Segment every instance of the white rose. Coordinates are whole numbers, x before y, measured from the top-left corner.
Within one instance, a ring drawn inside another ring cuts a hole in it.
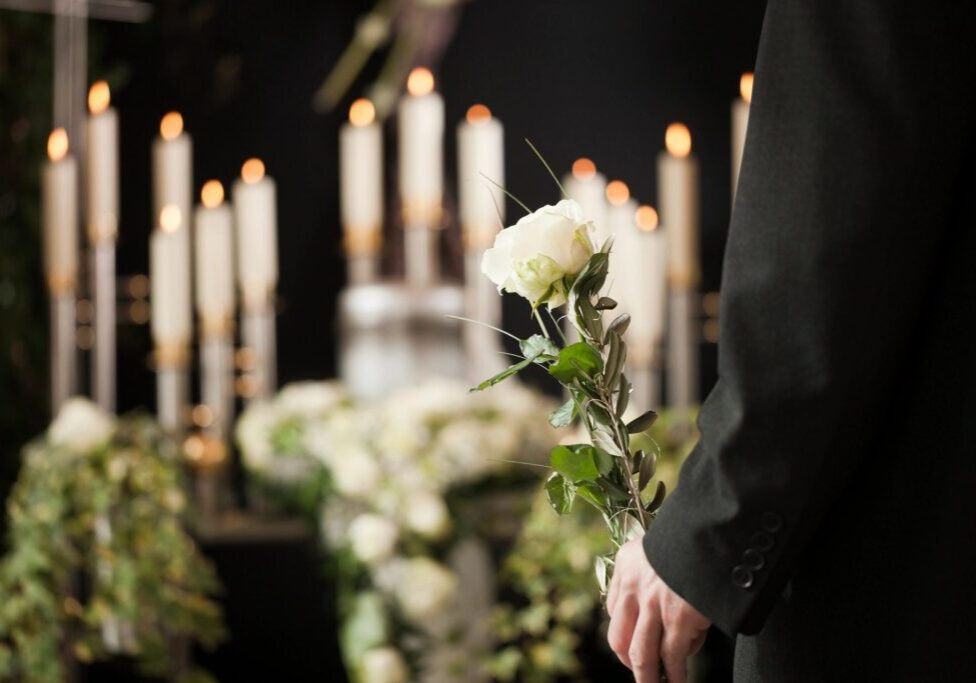
[[[48,429],[47,438],[51,444],[65,447],[80,453],[87,453],[109,441],[115,430],[114,420],[94,403],[82,397],[73,397],[64,402],[57,416]]]
[[[426,492],[421,492],[409,496],[404,505],[403,516],[406,528],[426,538],[433,540],[441,539],[450,531],[452,524],[448,509],[443,499],[437,494]]]
[[[398,538],[398,531],[396,525],[391,521],[379,515],[365,512],[354,519],[349,528],[349,540],[353,554],[360,560],[368,565],[378,563],[390,558],[393,554]]]
[[[409,679],[409,673],[405,660],[398,650],[391,647],[381,647],[367,651],[363,656],[360,664],[361,668],[361,680],[365,683],[406,683]]]
[[[240,447],[243,461],[248,468],[257,471],[265,471],[275,457],[270,442],[270,435],[277,419],[277,415],[269,403],[262,401],[255,401],[246,409],[237,421],[235,432],[236,439]]]
[[[482,271],[502,290],[515,293],[527,299],[533,306],[547,302],[551,308],[566,302],[566,294],[562,286],[562,279],[568,275],[576,275],[583,267],[595,251],[590,235],[591,226],[584,220],[580,206],[574,200],[563,200],[554,206],[548,205],[522,218],[515,225],[498,232],[493,247],[485,252],[482,262]]]
[[[380,469],[374,458],[367,452],[362,450],[351,450],[345,453],[336,455],[331,461],[331,470],[336,490],[344,496],[354,498],[364,498],[370,496],[375,490],[379,484],[381,475]]]
[[[445,566],[425,557],[416,557],[407,561],[403,569],[402,579],[396,590],[397,602],[401,611],[408,620],[416,624],[420,624],[441,614],[455,599],[458,587],[458,577]]]

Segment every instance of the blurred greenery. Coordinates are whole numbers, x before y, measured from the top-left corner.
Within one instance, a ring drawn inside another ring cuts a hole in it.
[[[212,648],[224,637],[221,609],[211,597],[220,589],[215,571],[184,530],[186,503],[179,460],[175,455],[175,445],[163,438],[154,422],[145,416],[121,419],[109,443],[83,451],[37,439],[25,448],[22,470],[8,502],[10,549],[0,562],[0,679],[48,683],[68,680],[67,672],[77,665],[122,655],[131,658],[143,674],[184,681],[203,680],[201,671],[188,671],[174,653],[190,639]],[[106,637],[107,629],[117,631],[115,639]]]

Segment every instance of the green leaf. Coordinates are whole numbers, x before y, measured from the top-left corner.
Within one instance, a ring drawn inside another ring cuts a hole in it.
[[[481,391],[487,389],[496,385],[508,378],[517,374],[535,361],[535,357],[529,357],[509,367],[500,373],[482,382],[470,391]]]
[[[654,474],[656,467],[656,457],[652,454],[644,456],[639,468],[638,491],[643,492],[650,482]]]
[[[603,429],[595,429],[592,434],[594,445],[613,456],[621,457],[623,454],[620,448],[614,440],[613,436]]]
[[[554,470],[573,483],[592,481],[598,478],[601,473],[597,461],[597,450],[592,446],[583,444],[570,446],[557,446],[550,451],[550,464]]]
[[[585,482],[578,486],[576,492],[579,497],[584,499],[603,513],[608,514],[610,513],[607,497],[602,487],[598,484],[594,482]]]
[[[558,356],[559,350],[552,340],[540,334],[535,334],[520,342],[520,349],[524,357],[533,359],[535,361],[544,356],[554,358]]]
[[[606,334],[608,338],[612,334],[623,336],[629,327],[631,320],[631,315],[624,313],[613,320],[608,327]]]
[[[637,474],[640,470],[640,468],[645,457],[645,451],[639,448],[633,455],[631,463],[631,468],[630,470],[631,474]]]
[[[654,495],[650,501],[645,506],[645,510],[649,513],[654,513],[663,503],[666,496],[666,487],[663,481],[659,481]]]
[[[616,412],[618,417],[622,417],[624,414],[629,403],[632,386],[626,376],[622,374],[618,382],[618,392]]]
[[[601,296],[598,300],[595,305],[596,310],[601,311],[608,310],[612,310],[617,307],[618,303],[617,301],[609,297]]]
[[[550,374],[558,380],[564,383],[569,383],[575,379],[590,378],[602,369],[603,361],[600,353],[586,342],[578,342],[559,350],[558,360],[549,367]]]
[[[600,449],[596,449],[595,458],[596,465],[599,471],[602,476],[606,476],[613,470],[614,464],[613,456],[606,452]]]
[[[550,475],[545,484],[548,501],[553,509],[560,515],[568,514],[572,509],[576,494],[576,487],[556,471]]]
[[[602,318],[600,314],[595,308],[588,296],[577,299],[577,317],[580,325],[593,340],[599,342],[603,337],[603,329]]]
[[[605,370],[606,384],[613,387],[617,382],[625,363],[627,355],[627,347],[622,341],[619,335],[608,333],[609,342],[609,346]]]
[[[569,426],[575,417],[576,413],[576,405],[574,400],[570,399],[550,414],[548,420],[551,426],[558,428]]]
[[[629,434],[637,434],[648,431],[656,420],[658,416],[656,412],[652,411],[647,411],[627,424],[627,430]]]

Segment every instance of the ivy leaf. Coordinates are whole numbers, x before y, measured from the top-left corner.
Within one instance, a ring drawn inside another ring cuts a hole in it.
[[[558,360],[549,367],[550,374],[558,380],[564,383],[568,383],[576,379],[590,378],[602,369],[603,363],[602,357],[598,351],[585,342],[577,342],[559,350]]]
[[[482,391],[498,384],[508,378],[517,374],[535,361],[535,357],[528,357],[511,366],[494,376],[478,384],[472,391]]]
[[[617,301],[609,297],[601,296],[598,300],[595,305],[595,309],[599,311],[612,310],[617,307],[618,303]]]
[[[658,416],[656,412],[652,411],[647,411],[627,424],[627,430],[629,434],[638,434],[646,431],[651,428]]]
[[[576,487],[559,473],[555,472],[550,475],[545,484],[548,501],[557,514],[564,515],[569,513],[572,509],[576,494]]]
[[[601,474],[597,461],[596,449],[592,446],[583,444],[571,446],[557,446],[550,451],[550,464],[554,470],[573,483],[592,481],[598,478]]]
[[[548,420],[551,426],[558,428],[569,426],[572,422],[576,415],[576,407],[574,399],[570,399],[550,414]]]
[[[559,350],[552,340],[540,334],[535,334],[524,340],[520,341],[520,349],[523,356],[537,362],[540,358],[545,357],[555,358],[559,355]]]

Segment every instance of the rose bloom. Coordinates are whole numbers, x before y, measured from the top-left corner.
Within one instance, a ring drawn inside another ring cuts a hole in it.
[[[57,416],[48,429],[47,438],[51,444],[65,447],[79,453],[87,453],[108,442],[111,438],[115,429],[114,420],[94,403],[82,397],[74,397],[65,401]]]
[[[373,494],[380,483],[381,473],[379,466],[370,453],[364,450],[352,450],[332,458],[331,470],[336,490],[345,497],[364,499]]]
[[[384,561],[392,556],[398,539],[398,531],[395,524],[382,516],[370,513],[364,513],[355,518],[352,522],[349,529],[349,540],[353,554],[361,561],[368,565]]]
[[[425,492],[410,493],[404,504],[403,516],[405,525],[408,529],[426,538],[433,540],[441,539],[451,530],[452,524],[448,509],[443,499],[437,494]]]
[[[580,206],[574,200],[563,200],[554,205],[547,205],[522,218],[513,226],[499,232],[492,247],[485,252],[482,262],[482,272],[503,291],[514,293],[526,298],[534,307],[547,302],[551,309],[566,302],[566,293],[562,284],[563,277],[577,275],[595,251],[590,235],[592,228],[584,219]]]
[[[362,674],[361,679],[369,683],[407,683],[409,676],[407,666],[401,654],[395,647],[381,647],[369,650],[364,654],[360,665]]]

